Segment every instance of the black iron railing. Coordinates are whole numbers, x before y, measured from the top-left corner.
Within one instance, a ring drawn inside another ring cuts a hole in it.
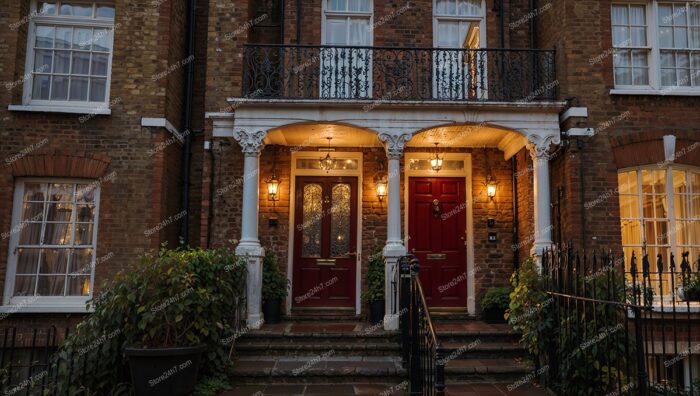
[[[688,253],[684,253],[679,272],[672,254],[667,262],[658,256],[654,265],[645,252],[632,253],[631,257],[616,257],[610,253],[581,256],[568,249],[545,252],[542,259],[544,278],[550,299],[546,309],[554,328],[548,348],[537,361],[540,367],[545,367],[549,386],[558,394],[700,395],[700,383],[697,376],[700,347],[700,294],[695,294],[695,285],[700,279],[700,272],[693,272]],[[588,392],[579,392],[575,389],[584,389]]]
[[[507,49],[386,48],[380,47],[259,45],[245,45],[244,62],[243,96],[249,98],[352,100],[370,100],[382,102],[399,101],[531,101],[556,99],[555,54],[553,50]]]
[[[400,301],[401,307],[400,324],[403,362],[408,371],[410,387],[410,395],[428,395],[443,396],[445,392],[445,383],[444,370],[445,362],[443,350],[439,342],[432,322],[418,274],[419,270],[419,261],[411,256],[406,256],[399,261],[401,277],[400,292]]]

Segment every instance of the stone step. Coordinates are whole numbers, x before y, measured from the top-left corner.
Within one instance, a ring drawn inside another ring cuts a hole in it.
[[[553,396],[553,394],[546,390],[531,384],[525,384],[517,386],[511,382],[486,382],[482,383],[476,382],[472,383],[464,382],[454,382],[448,384],[446,388],[446,396],[464,395],[475,396],[502,396],[506,395],[513,396]]]
[[[332,349],[321,355],[308,355],[289,357],[241,356],[235,359],[233,371],[231,379],[233,384],[320,384],[361,383],[365,384],[400,383],[405,379],[406,372],[401,366],[400,358],[384,356],[336,356]]]
[[[508,383],[529,382],[528,376],[533,375],[534,367],[529,361],[523,359],[495,358],[487,359],[454,359],[447,362],[445,369],[445,375],[447,384],[458,383],[466,384],[477,383]]]
[[[478,342],[466,343],[454,341],[442,342],[443,351],[445,356],[454,359],[462,360],[473,359],[481,360],[486,359],[511,358],[526,358],[528,354],[524,346],[516,342]]]
[[[240,356],[290,356],[316,354],[321,354],[332,348],[336,354],[347,356],[376,356],[399,355],[400,349],[398,342],[391,340],[377,339],[360,342],[319,342],[315,340],[287,338],[288,339],[270,340],[247,340],[239,341],[235,347],[236,353]]]
[[[233,388],[220,396],[240,396],[263,395],[312,396],[326,396],[330,395],[337,396],[375,396],[384,394],[389,395],[403,395],[408,385],[405,381],[396,382],[384,381],[384,382],[372,384],[362,383],[336,383],[324,385],[304,384],[281,384],[276,385],[262,384],[237,385],[232,387]]]

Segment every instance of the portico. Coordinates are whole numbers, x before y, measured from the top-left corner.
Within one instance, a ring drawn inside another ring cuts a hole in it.
[[[386,220],[386,239],[382,250],[385,261],[385,329],[398,329],[396,298],[397,260],[408,252],[410,237],[402,220],[409,211],[403,195],[406,152],[430,152],[434,141],[451,150],[500,150],[504,162],[526,147],[532,157],[534,206],[531,253],[536,255],[552,244],[549,181],[549,154],[551,146],[560,144],[559,113],[564,104],[558,102],[518,103],[438,103],[396,102],[370,105],[364,101],[335,103],[313,101],[281,102],[273,100],[247,99],[238,103],[236,113],[212,113],[207,116],[213,120],[214,137],[232,137],[240,145],[244,155],[241,238],[236,252],[247,257],[248,277],[247,324],[253,328],[260,325],[262,275],[261,262],[264,251],[260,241],[258,221],[261,177],[260,154],[266,144],[290,146],[297,152],[306,151],[315,152],[326,144],[326,136],[336,136],[333,155],[342,158],[345,151],[355,152],[380,147],[384,149],[388,192],[384,205]],[[465,284],[468,294],[465,310],[471,314],[476,314],[475,269],[485,264],[475,262],[473,237],[475,192],[469,197],[465,189],[465,210],[458,215],[465,217],[465,241],[467,262],[463,266],[467,279]],[[362,247],[360,242],[352,253],[357,259],[356,289],[360,291],[364,276],[361,272]],[[370,184],[359,160],[359,189]],[[470,158],[459,165],[471,170],[471,154],[454,154],[455,158]],[[356,241],[362,241],[365,230],[359,215]],[[354,312],[361,313],[359,293],[352,293],[356,300]],[[425,176],[451,175],[446,169],[442,174],[426,171]],[[295,256],[290,247],[290,269],[294,268]],[[463,177],[470,192],[473,180]],[[334,178],[351,173],[328,173]],[[290,200],[294,200],[295,192],[290,191]],[[272,101],[276,110],[270,113]],[[292,307],[291,300],[287,305],[288,312]],[[293,284],[292,270],[288,277]],[[290,232],[290,239],[297,236]],[[360,192],[360,197],[369,195]]]

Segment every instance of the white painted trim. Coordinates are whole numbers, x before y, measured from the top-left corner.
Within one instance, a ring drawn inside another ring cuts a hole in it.
[[[8,110],[80,113],[75,110],[81,107],[75,103],[84,103],[93,110],[82,114],[111,114],[107,108],[107,113],[100,112],[94,109],[102,106],[108,107],[110,103],[112,68],[114,49],[114,41],[116,17],[112,19],[39,15],[37,12],[38,0],[31,0],[29,15],[34,15],[29,20],[27,35],[25,69],[25,73],[31,76],[24,81],[23,87],[22,106],[44,107],[50,110],[38,110],[12,108]],[[102,28],[110,29],[111,48],[108,59],[104,102],[44,100],[32,100],[34,60],[34,46],[37,23],[44,23],[56,25]],[[100,4],[100,1],[82,1],[93,5],[93,13],[95,9],[94,4]],[[68,110],[51,110],[65,106]]]
[[[357,185],[358,203],[357,213],[356,268],[356,303],[355,312],[357,315],[361,314],[361,289],[362,275],[361,271],[362,255],[362,224],[363,184],[363,152],[330,152],[331,156],[349,159],[358,159],[358,169],[354,170],[335,170],[328,172],[321,170],[309,170],[297,169],[296,165],[297,159],[304,158],[321,159],[327,152],[313,151],[304,151],[302,152],[292,152],[291,159],[290,184],[289,223],[287,276],[290,284],[290,289],[293,290],[293,269],[294,247],[294,231],[296,202],[295,198],[296,180],[296,176],[342,176],[357,177],[358,181]],[[286,313],[291,315],[292,303],[292,299],[287,297],[286,306]]]
[[[56,104],[49,105],[26,104],[28,105],[8,105],[8,111],[38,112],[53,113],[82,114],[87,115],[87,114],[102,115],[111,115],[111,109],[99,106],[64,106]],[[95,103],[94,101],[89,103]]]
[[[408,248],[409,236],[409,196],[408,189],[410,177],[462,177],[465,179],[466,195],[466,232],[467,234],[466,245],[467,301],[467,314],[476,316],[475,285],[474,234],[473,207],[472,168],[472,157],[471,153],[443,153],[444,160],[459,159],[464,160],[464,170],[448,170],[444,169],[439,172],[428,170],[410,170],[407,165],[411,159],[430,159],[434,153],[425,152],[419,153],[413,152],[407,152],[404,156],[404,245]]]
[[[329,0],[322,0],[321,40],[321,45],[323,46],[327,45],[326,32],[327,29],[326,24],[329,15],[336,18],[343,17],[349,21],[352,18],[359,19],[361,18],[370,20],[368,26],[369,31],[369,47],[373,47],[374,43],[374,0],[369,0],[370,4],[370,11],[366,12],[348,11],[327,11],[327,4]],[[369,89],[367,93],[369,97],[372,97],[373,79],[372,73],[368,73],[367,77]],[[323,97],[322,75],[319,75],[319,97]],[[370,54],[369,71],[373,71],[373,58]],[[349,8],[349,3],[346,3],[346,8]],[[349,24],[347,33],[349,34]],[[322,63],[323,59],[318,62]],[[321,53],[323,53],[323,49],[321,49]],[[369,50],[371,55],[372,50]]]
[[[86,298],[83,304],[64,304],[60,306],[50,305],[42,305],[38,303],[34,303],[30,305],[23,306],[19,305],[6,305],[0,306],[0,313],[13,314],[36,313],[90,313],[94,312],[94,307],[88,310],[86,304],[88,300]]]
[[[700,86],[691,87],[679,86],[663,87],[661,84],[661,45],[660,41],[658,12],[659,0],[636,1],[624,0],[616,0],[610,5],[611,19],[611,29],[612,27],[612,14],[614,6],[623,5],[645,5],[646,22],[647,46],[632,47],[628,46],[618,48],[631,49],[649,49],[649,55],[648,64],[649,82],[649,86],[621,85],[615,85],[615,88],[610,90],[610,95],[650,95],[673,96],[700,96]],[[673,48],[677,50],[693,52],[692,48]],[[614,80],[615,69],[613,66],[612,71]],[[616,48],[611,41],[611,48]],[[680,3],[686,5],[686,0]],[[671,48],[662,48],[665,50]]]
[[[37,296],[31,296],[13,297],[17,260],[16,248],[19,244],[19,232],[12,232],[10,236],[4,293],[3,304],[0,308],[17,311],[17,307],[27,303],[27,301],[33,301],[32,303],[22,307],[20,311],[29,312],[35,309],[39,312],[74,312],[77,306],[81,305],[84,312],[85,304],[89,299],[93,298],[95,285],[95,266],[97,258],[99,218],[101,194],[101,188],[99,184],[92,184],[95,188],[95,211],[92,240],[92,262],[90,278],[90,294],[86,296],[45,297]],[[21,221],[21,212],[23,205],[24,186],[26,182],[47,183],[59,182],[64,183],[95,183],[93,179],[67,178],[43,178],[21,177],[16,180],[13,201],[11,229],[13,231],[18,227]],[[75,234],[75,227],[73,227],[73,234]],[[48,308],[52,311],[44,311]]]
[[[588,107],[571,107],[564,112],[560,116],[560,122],[563,123],[569,119],[575,117],[584,118],[588,118]]]
[[[166,129],[172,134],[177,137],[182,137],[182,134],[178,132],[176,128],[172,124],[170,121],[165,118],[160,118],[142,117],[141,122],[141,127],[161,127]]]
[[[674,87],[668,87],[664,89],[633,89],[627,88],[611,89],[609,93],[611,95],[629,95],[662,96],[700,96],[700,89],[691,89],[679,87],[677,89]]]

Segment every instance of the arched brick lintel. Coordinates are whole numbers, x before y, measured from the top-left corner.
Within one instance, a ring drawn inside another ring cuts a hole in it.
[[[624,137],[615,137],[610,139],[616,165],[618,169],[650,165],[661,163],[665,161],[663,134],[653,137],[638,135],[628,135]],[[676,156],[674,163],[700,167],[700,141],[696,139],[691,139],[685,134],[673,134],[677,137],[675,150]]]
[[[40,154],[30,155],[14,160],[11,165],[13,177],[63,177],[96,179],[104,176],[111,161],[110,157],[100,154],[91,154],[83,155],[69,154],[52,153],[48,154]]]

